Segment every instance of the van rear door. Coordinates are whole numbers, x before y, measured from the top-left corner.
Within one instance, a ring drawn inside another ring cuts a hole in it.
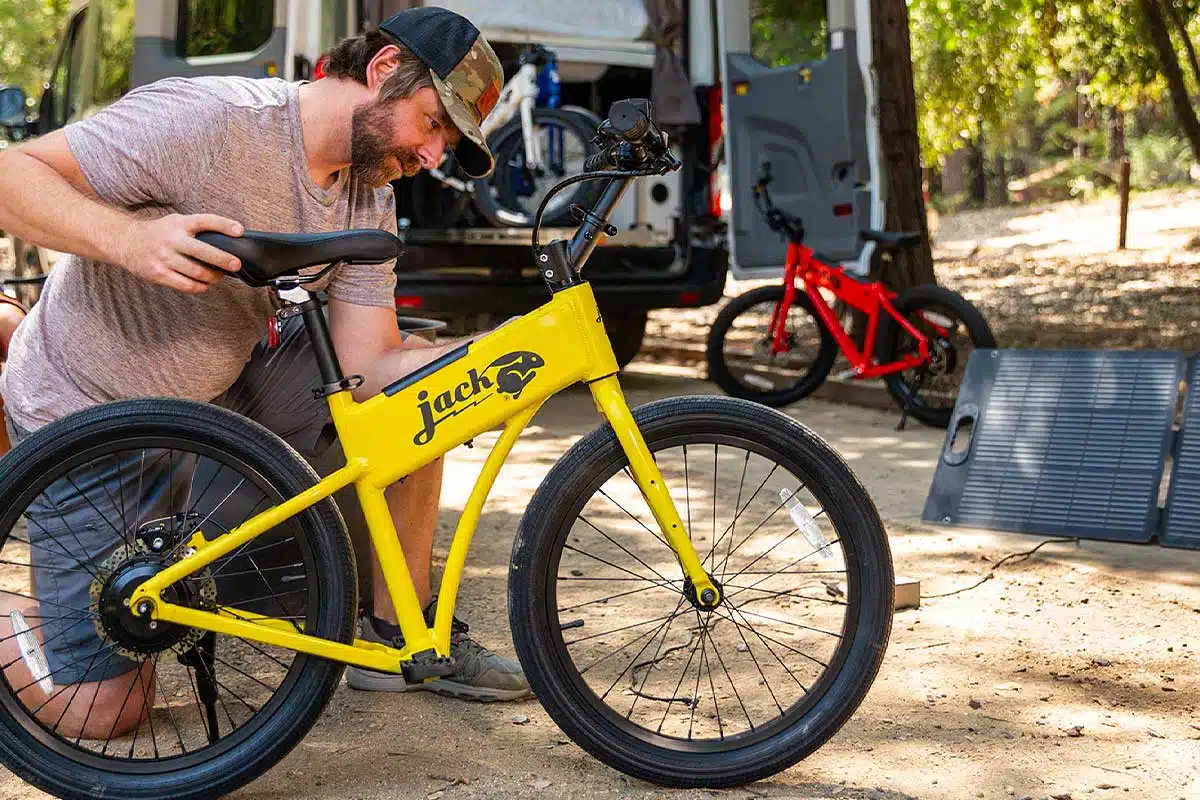
[[[754,203],[754,186],[765,163],[769,163],[773,179],[769,189],[775,205],[804,219],[807,245],[832,262],[866,261],[858,233],[862,228],[880,227],[883,220],[883,174],[877,139],[876,103],[869,74],[870,52],[869,3],[865,0],[831,0],[800,3],[777,0],[718,0],[725,134],[732,212],[730,237],[734,274],[740,278],[778,276],[785,260],[786,243],[766,226]]]

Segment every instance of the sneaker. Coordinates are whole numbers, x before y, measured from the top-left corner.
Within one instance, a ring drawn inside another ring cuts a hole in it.
[[[469,625],[454,617],[451,631],[450,654],[455,660],[456,672],[450,676],[409,685],[401,674],[387,673],[351,666],[346,669],[347,685],[356,690],[401,692],[424,690],[451,697],[482,702],[509,701],[528,698],[532,694],[519,663],[498,655],[468,637]],[[360,621],[360,638],[401,648],[405,645],[399,626],[371,616],[363,616]],[[432,624],[434,607],[432,603],[425,610],[426,624]]]

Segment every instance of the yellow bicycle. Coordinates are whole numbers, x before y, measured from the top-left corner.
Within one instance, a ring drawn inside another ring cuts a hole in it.
[[[760,779],[796,763],[831,737],[861,703],[880,665],[891,625],[893,577],[886,535],[871,499],[841,458],[804,426],[770,409],[724,396],[677,397],[629,410],[592,289],[578,274],[623,192],[635,178],[678,168],[644,101],[621,101],[596,134],[603,147],[581,179],[607,178],[608,185],[571,240],[534,247],[552,298],[547,304],[408,375],[361,404],[350,397],[358,379],[341,373],[317,299],[283,308],[305,322],[347,463],[323,480],[280,438],[244,418],[215,406],[161,398],[119,402],[84,411],[37,431],[0,462],[0,596],[28,604],[9,615],[19,654],[6,661],[0,687],[0,760],[16,774],[58,797],[207,797],[233,790],[265,772],[298,743],[326,706],[347,663],[420,681],[449,674],[453,610],[472,534],[503,461],[544,400],[579,382],[587,386],[605,423],[566,451],[533,495],[518,529],[510,568],[508,608],[517,654],[538,699],[570,738],[617,770],[666,785],[722,787]],[[432,627],[424,619],[383,494],[387,486],[500,424],[500,433],[464,508],[448,555]],[[291,286],[311,279],[297,270],[323,264],[384,261],[395,256],[398,240],[379,230],[314,236],[248,233],[243,239],[208,238],[243,257],[242,279],[261,286]],[[401,649],[354,638],[357,597],[355,557],[331,494],[351,484],[358,495],[403,634]],[[85,706],[101,678],[109,678],[104,712]],[[72,731],[62,727],[69,708],[89,711]]]

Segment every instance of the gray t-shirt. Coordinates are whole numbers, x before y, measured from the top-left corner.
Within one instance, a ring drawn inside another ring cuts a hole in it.
[[[168,79],[135,90],[94,116],[65,128],[66,139],[88,182],[105,202],[147,217],[176,213],[214,213],[240,222],[248,229],[281,232],[325,232],[356,228],[396,229],[395,203],[390,187],[372,189],[345,168],[328,190],[314,184],[306,162],[298,101],[298,85],[278,79],[210,78]],[[236,380],[278,303],[269,290],[251,288],[235,277],[224,277],[203,294],[191,295],[139,280],[122,268],[69,256],[56,265],[35,308],[15,333],[0,386],[7,414],[28,431],[73,412],[110,400],[150,396],[167,396],[208,402],[225,391]],[[373,266],[342,266],[308,288],[356,305],[394,308],[394,262]]]

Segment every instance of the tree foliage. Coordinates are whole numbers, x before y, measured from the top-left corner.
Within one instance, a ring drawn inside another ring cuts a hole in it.
[[[66,20],[70,7],[70,0],[0,0],[0,83],[21,85],[32,98],[38,96],[56,47],[60,29]]]

